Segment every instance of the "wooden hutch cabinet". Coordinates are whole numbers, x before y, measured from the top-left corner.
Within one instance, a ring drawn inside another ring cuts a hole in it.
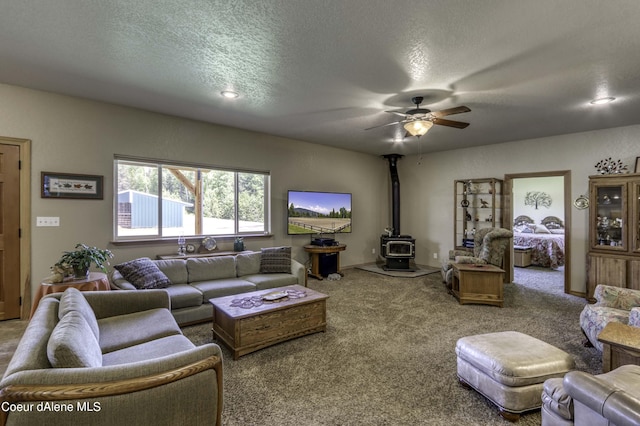
[[[503,181],[495,178],[486,178],[482,179],[454,180],[454,247],[458,250],[462,249],[473,250],[474,232],[482,228],[495,227],[500,227],[502,223],[502,193]]]
[[[593,293],[597,284],[603,284],[640,290],[640,174],[623,174],[592,176],[589,179],[590,202],[589,213],[589,251],[587,257],[587,300],[594,302]]]

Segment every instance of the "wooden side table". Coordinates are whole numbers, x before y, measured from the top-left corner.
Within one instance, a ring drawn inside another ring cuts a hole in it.
[[[340,244],[332,246],[318,246],[309,244],[303,247],[306,252],[310,253],[312,262],[311,274],[310,272],[309,275],[319,280],[324,280],[320,272],[320,254],[335,254],[337,257],[337,274],[344,275],[341,271],[340,264],[340,251],[344,251],[346,248],[346,244]]]
[[[603,343],[602,366],[603,374],[615,369],[622,365],[631,364],[640,365],[640,328],[616,322],[609,322],[598,336],[598,340]]]
[[[34,298],[30,315],[30,319],[32,317],[42,297],[48,294],[60,292],[64,292],[68,288],[72,287],[82,291],[106,291],[110,290],[110,285],[106,274],[99,272],[90,272],[87,278],[83,279],[73,279],[64,281],[60,283],[52,283],[46,279],[42,281],[39,289],[36,293]]]
[[[492,305],[503,307],[503,278],[505,271],[493,265],[487,265],[463,264],[453,263],[452,293],[461,304],[471,303]]]

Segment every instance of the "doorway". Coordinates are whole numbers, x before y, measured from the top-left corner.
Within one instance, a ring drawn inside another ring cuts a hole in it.
[[[570,254],[571,250],[570,244],[571,240],[571,202],[570,198],[571,190],[571,172],[567,170],[559,171],[513,174],[505,175],[505,198],[505,216],[503,226],[512,230],[514,223],[514,211],[521,206],[515,206],[514,191],[514,181],[529,179],[544,178],[559,177],[561,181],[560,188],[555,189],[561,193],[557,195],[563,199],[563,206],[560,210],[563,216],[562,219],[564,227],[564,294],[571,294],[571,281],[570,276],[571,268],[570,264],[571,258]],[[513,245],[513,240],[512,240],[509,254],[506,258],[505,266],[508,276],[509,282],[513,282],[514,278]]]
[[[30,281],[29,277],[30,265],[30,140],[0,137],[0,294],[0,320],[28,318],[30,307]]]

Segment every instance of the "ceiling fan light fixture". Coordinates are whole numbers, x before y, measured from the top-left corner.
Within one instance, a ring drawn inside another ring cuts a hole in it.
[[[414,120],[416,121],[411,121],[404,124],[404,127],[407,132],[413,136],[419,137],[425,135],[433,125],[433,122],[426,120]]]
[[[589,102],[592,104],[595,105],[602,105],[610,103],[614,101],[615,99],[615,97],[604,97],[602,98],[595,99]]]
[[[234,99],[238,97],[240,95],[236,92],[227,90],[226,91],[222,91],[221,94],[224,98],[230,99]]]

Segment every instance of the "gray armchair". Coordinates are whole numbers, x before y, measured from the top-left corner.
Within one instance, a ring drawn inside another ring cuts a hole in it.
[[[443,262],[441,271],[443,282],[446,282],[447,288],[451,288],[452,282],[452,263],[490,264],[498,267],[502,267],[505,251],[508,245],[509,241],[513,236],[512,231],[504,228],[483,228],[476,232],[474,239],[474,246],[473,253],[459,250],[451,250],[449,253],[449,258]]]
[[[603,426],[614,425],[619,426],[640,424],[640,366],[632,365],[624,365],[608,373],[597,375],[593,375],[580,371],[572,371],[566,374],[563,379],[556,378],[545,380],[542,396],[542,426],[567,426],[576,425]]]

